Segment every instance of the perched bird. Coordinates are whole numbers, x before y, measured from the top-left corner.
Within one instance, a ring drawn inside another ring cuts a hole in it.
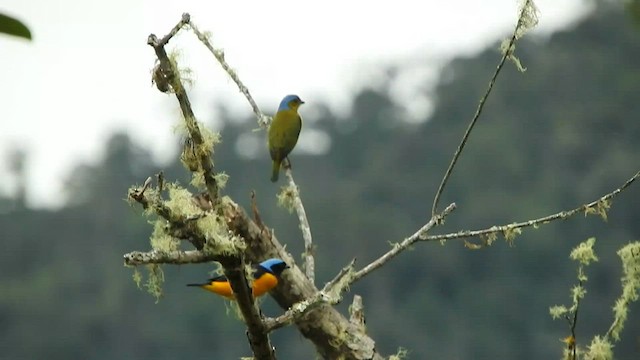
[[[300,105],[305,103],[296,95],[287,95],[282,100],[270,126],[268,134],[268,144],[270,155],[273,161],[271,181],[275,183],[278,179],[280,167],[282,162],[294,148],[297,142],[302,126],[302,119],[297,111]]]
[[[281,273],[289,267],[282,259],[272,258],[253,266],[254,270],[254,279],[252,285],[252,293],[254,298],[260,297],[278,285],[278,279]],[[187,284],[187,286],[196,286],[212,292],[231,300],[235,298],[228,279],[223,275],[209,279],[207,283],[191,284]]]

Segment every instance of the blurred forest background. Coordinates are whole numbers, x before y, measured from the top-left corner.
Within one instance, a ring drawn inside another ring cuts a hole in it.
[[[12,198],[0,198],[0,344],[0,359],[232,359],[251,354],[242,325],[219,297],[183,285],[206,278],[215,265],[165,266],[164,296],[159,302],[133,285],[132,270],[122,266],[122,255],[131,250],[146,250],[151,229],[137,207],[124,202],[128,188],[163,169],[167,177],[188,184],[189,176],[177,159],[170,165],[154,164],[147,150],[136,144],[136,135],[118,133],[107,142],[105,159],[94,165],[79,165],[67,178],[68,205],[56,211],[28,209],[24,203],[24,187]],[[617,187],[638,170],[640,151],[640,29],[629,11],[603,3],[577,26],[546,39],[524,39],[516,50],[528,71],[522,75],[508,63],[443,196],[441,208],[454,200],[459,207],[436,232],[480,228],[534,218],[591,201]],[[581,306],[577,335],[581,345],[607,330],[612,320],[611,307],[620,290],[621,267],[615,251],[626,243],[640,239],[640,186],[635,184],[614,201],[607,223],[597,216],[578,217],[522,232],[512,247],[501,241],[482,251],[464,249],[462,241],[420,244],[354,285],[339,308],[345,312],[354,292],[363,296],[369,331],[383,354],[395,353],[400,346],[409,350],[410,359],[559,359],[569,328],[565,321],[550,319],[548,306],[569,302],[569,290],[576,281],[576,265],[567,258],[572,247],[594,235],[600,261],[588,268],[587,296]],[[306,128],[324,132],[332,139],[328,153],[316,156],[293,153],[294,174],[302,192],[317,248],[316,260],[318,285],[322,285],[355,256],[363,266],[428,221],[433,196],[443,173],[499,59],[497,45],[472,58],[456,59],[445,68],[436,92],[435,112],[426,122],[410,123],[399,118],[385,86],[362,91],[353,100],[353,112],[343,119],[324,107],[318,116],[306,118]],[[302,240],[295,216],[276,206],[277,186],[270,183],[267,153],[253,160],[237,150],[248,144],[264,144],[264,132],[253,132],[256,120],[248,113],[246,119],[221,118],[223,143],[216,148],[215,167],[231,175],[225,193],[247,208],[251,189],[255,189],[262,216],[296,257],[302,252]],[[313,359],[313,348],[293,327],[277,331],[272,337],[280,359]],[[634,303],[622,339],[614,349],[618,359],[640,359],[640,304]],[[22,166],[29,149],[15,154],[13,169],[18,176],[26,177]],[[262,302],[264,312],[273,317],[281,312],[270,297]],[[396,71],[390,67],[388,77],[393,78]]]

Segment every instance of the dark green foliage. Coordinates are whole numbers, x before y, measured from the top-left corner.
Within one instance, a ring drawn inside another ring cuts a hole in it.
[[[32,39],[30,30],[23,23],[16,19],[6,15],[0,13],[0,33],[11,35],[24,38],[31,40]]]
[[[80,166],[71,174],[67,189],[70,205],[55,212],[11,208],[11,199],[0,199],[0,227],[3,249],[0,254],[0,345],[2,358],[93,359],[229,359],[250,355],[242,325],[226,312],[222,299],[204,292],[183,285],[203,278],[212,266],[165,267],[165,297],[158,303],[131,282],[132,271],[121,266],[123,252],[148,249],[149,227],[137,206],[130,209],[124,201],[128,187],[163,169],[167,179],[178,179],[186,185],[189,177],[177,160],[169,165],[154,164],[147,152],[135,146],[127,136],[117,134],[109,142],[105,159],[95,166]],[[620,185],[639,169],[640,47],[636,31],[620,11],[603,8],[572,30],[557,34],[544,44],[520,43],[517,54],[529,70],[523,75],[507,65],[442,198],[442,207],[454,200],[459,206],[439,232],[485,227],[533,218],[590,201]],[[640,235],[640,186],[636,184],[615,200],[607,223],[596,216],[581,217],[522,232],[511,248],[501,241],[486,250],[469,251],[459,242],[420,244],[354,285],[351,292],[363,295],[368,328],[381,353],[392,354],[401,346],[407,348],[412,359],[559,359],[563,337],[568,336],[568,326],[549,317],[548,306],[565,302],[575,278],[575,267],[567,255],[573,246],[595,235],[600,262],[589,267],[590,281],[578,323],[578,343],[606,330],[612,318],[610,309],[619,291],[620,265],[614,251]],[[356,96],[352,114],[343,120],[326,111],[320,120],[306,125],[328,132],[332,140],[330,153],[313,158],[294,151],[291,158],[314,235],[319,286],[355,256],[362,267],[428,220],[433,194],[500,56],[493,48],[472,59],[458,59],[445,69],[448,81],[438,87],[436,112],[428,122],[410,125],[395,117],[386,89],[364,91]],[[243,123],[228,120],[222,134],[224,142],[216,147],[216,167],[231,175],[225,192],[248,209],[250,189],[255,189],[262,216],[292,253],[301,254],[303,242],[294,216],[276,206],[276,188],[265,175],[271,166],[263,136],[259,139],[264,151],[260,158],[249,160],[236,155],[236,140],[256,127],[252,118]],[[281,359],[312,358],[313,347],[290,327],[274,334],[273,342]],[[639,353],[640,307],[634,303],[622,340],[615,349],[617,359],[633,359]],[[281,313],[270,298],[262,306],[267,316]]]

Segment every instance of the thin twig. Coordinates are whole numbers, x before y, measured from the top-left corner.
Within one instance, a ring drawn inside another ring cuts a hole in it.
[[[286,313],[274,319],[265,319],[268,331],[272,331],[276,329],[291,323],[296,319],[304,315],[308,310],[321,303],[338,304],[341,300],[341,294],[352,284],[368,274],[372,271],[380,267],[397,255],[425,236],[427,232],[435,226],[441,223],[448,214],[455,209],[456,205],[452,203],[441,213],[433,217],[422,227],[412,235],[405,239],[400,243],[395,245],[392,249],[357,272],[354,272],[355,258],[346,266],[330,281],[319,291],[314,296],[303,301],[290,308]]]
[[[223,49],[216,49],[211,42],[209,34],[203,33],[199,30],[197,26],[191,22],[190,25],[191,29],[197,37],[213,55],[237,86],[240,91],[246,98],[251,106],[261,128],[266,128],[269,123],[269,117],[265,116],[263,112],[259,108],[252,96],[248,88],[242,82],[234,69],[232,69],[225,59],[225,55]]]
[[[160,46],[164,47],[185,25],[190,23],[190,15],[187,13],[183,13],[181,19],[170,31],[170,32],[157,42],[158,46]]]
[[[395,244],[393,248],[383,255],[360,270],[354,273],[351,279],[352,279],[350,283],[352,283],[363,277],[372,271],[380,267],[400,253],[412,245],[417,241],[425,238],[427,232],[437,225],[441,223],[446,216],[457,207],[455,203],[452,203],[446,207],[441,214],[437,214],[431,217],[431,218],[426,224],[413,234],[405,239],[399,244]]]
[[[580,297],[576,297],[576,306],[575,310],[573,314],[573,319],[571,322],[571,333],[572,341],[573,341],[571,349],[572,353],[572,360],[576,360],[577,352],[576,347],[577,349],[577,344],[576,329],[578,317],[578,313],[580,302]],[[579,280],[579,287],[583,287],[583,281]]]
[[[293,204],[297,214],[305,246],[304,257],[304,269],[306,275],[313,284],[315,281],[315,268],[313,243],[312,239],[311,230],[307,217],[305,209],[300,196],[299,189],[293,178],[292,172],[290,166],[285,168],[285,174],[288,179],[289,185],[293,195]]]
[[[581,212],[587,213],[597,213],[597,208],[603,204],[605,204],[626,189],[636,180],[640,177],[640,171],[639,171],[620,187],[609,193],[591,202],[567,211],[561,211],[557,213],[532,220],[497,226],[485,229],[471,231],[467,230],[445,234],[428,236],[420,241],[441,241],[454,239],[474,237],[491,234],[502,233],[515,229],[536,226],[550,222],[555,220],[566,219]]]
[[[469,136],[478,119],[491,92],[498,76],[502,69],[507,59],[511,54],[511,50],[517,38],[517,32],[520,26],[527,7],[524,5],[519,15],[517,24],[506,49],[490,81],[486,90],[479,103],[475,113],[464,134],[459,146],[458,146],[441,182],[434,198],[431,215],[435,216],[440,198],[447,182],[467,142]]]

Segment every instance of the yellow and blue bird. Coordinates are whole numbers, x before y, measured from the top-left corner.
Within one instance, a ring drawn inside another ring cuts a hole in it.
[[[259,264],[253,266],[254,272],[252,286],[252,293],[254,298],[260,297],[277,286],[279,277],[283,271],[289,267],[283,260],[274,258],[263,261]],[[235,299],[234,293],[226,276],[222,275],[209,279],[206,283],[190,284],[186,285],[200,287],[231,300]]]
[[[282,100],[270,126],[268,134],[268,146],[272,162],[272,172],[271,181],[275,182],[278,180],[281,163],[295,147],[302,127],[302,119],[298,112],[299,106],[305,103],[296,95],[287,95]]]

